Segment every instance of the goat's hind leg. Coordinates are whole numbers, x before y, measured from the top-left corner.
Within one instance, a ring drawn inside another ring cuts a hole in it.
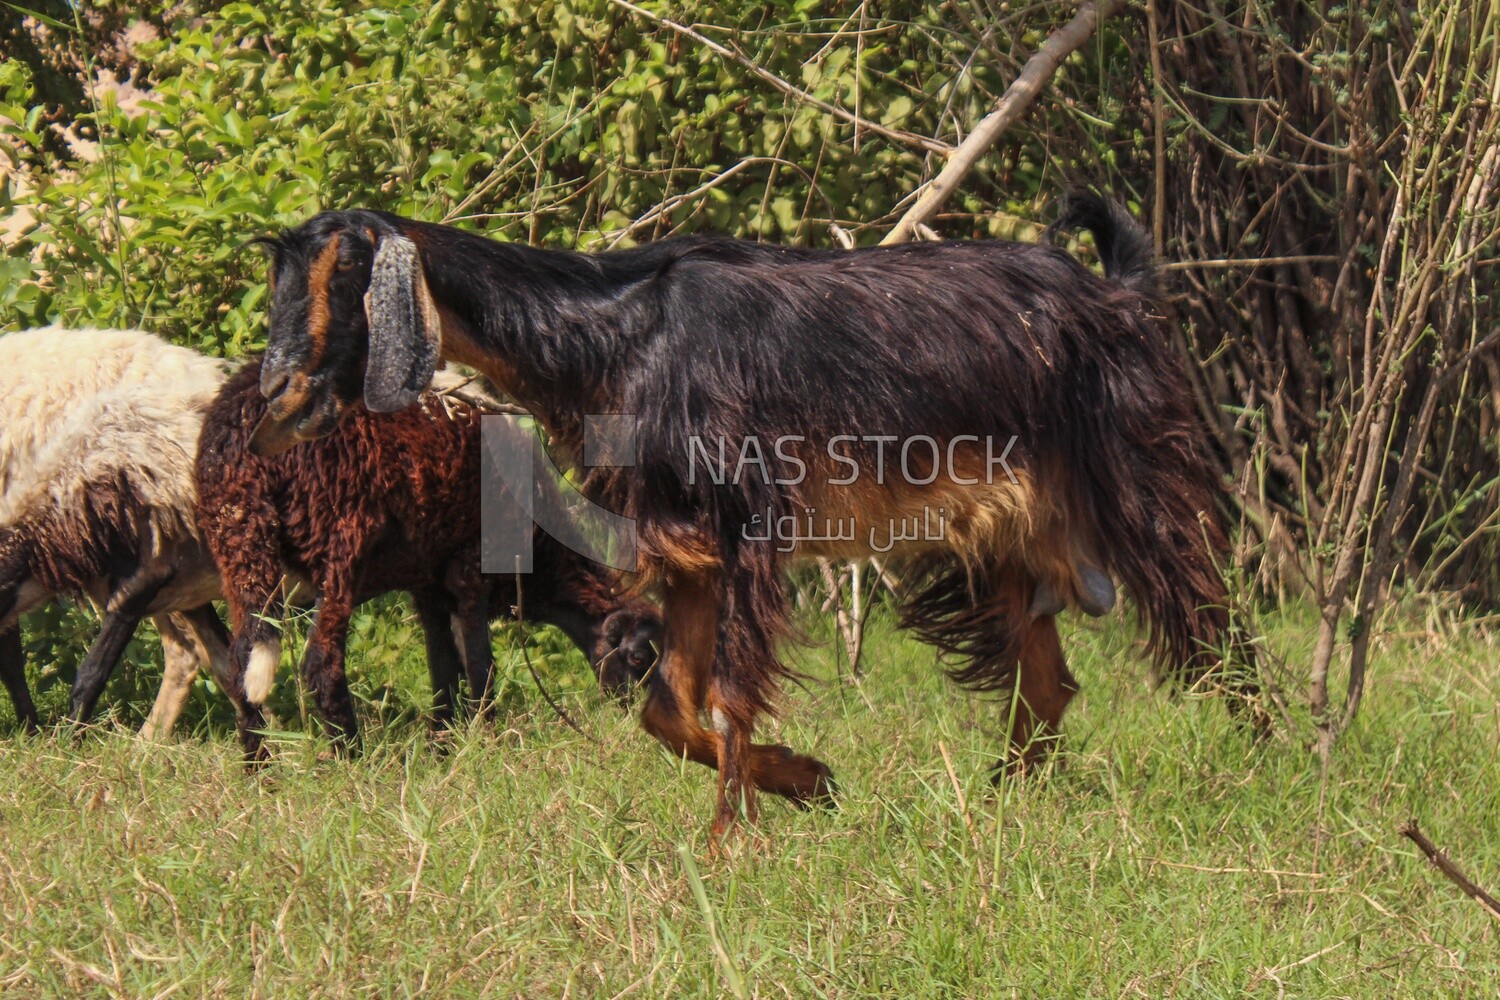
[[[1031,620],[1023,629],[1015,685],[1012,689],[1014,716],[1009,737],[1010,751],[1007,759],[996,772],[997,778],[1007,773],[1025,773],[1043,762],[1056,747],[1061,737],[1060,723],[1066,708],[1079,689],[1079,685],[1067,667],[1057,630],[1055,616],[1044,615]]]
[[[1067,668],[1051,608],[1039,613],[1035,581],[1021,567],[1001,564],[971,578],[967,572],[944,566],[925,592],[920,592],[905,611],[907,625],[949,654],[962,656],[966,662],[952,673],[959,683],[978,690],[999,692],[1009,725],[1008,748],[995,776],[1025,772],[1042,762],[1059,741],[1061,718],[1079,686]]]

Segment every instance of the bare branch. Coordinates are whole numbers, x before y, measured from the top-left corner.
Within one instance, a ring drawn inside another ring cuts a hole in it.
[[[1401,830],[1401,834],[1414,842],[1423,852],[1432,864],[1467,895],[1479,902],[1493,917],[1500,920],[1500,902],[1472,881],[1421,832],[1415,819],[1410,819]]]
[[[918,226],[931,218],[1011,124],[1020,119],[1054,75],[1064,59],[1081,46],[1093,33],[1100,21],[1123,8],[1123,0],[1099,0],[1084,5],[1067,25],[1053,33],[1027,62],[1020,73],[1004,93],[994,109],[954,151],[940,174],[923,187],[917,201],[883,240],[884,244],[902,243],[910,239]]]

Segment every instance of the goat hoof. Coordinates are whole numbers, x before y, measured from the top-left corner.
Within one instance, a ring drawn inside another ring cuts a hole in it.
[[[1065,765],[1065,758],[1055,752],[1061,741],[1060,735],[1034,737],[1029,745],[1020,750],[1014,750],[992,773],[992,784],[999,784],[1008,778],[1023,780],[1037,776],[1049,762],[1053,768],[1059,770]]]
[[[828,810],[838,809],[838,784],[828,766],[816,758],[793,755],[788,750],[788,755],[796,758],[796,765],[801,772],[795,780],[794,788],[786,797],[797,807],[803,809],[817,808]]]

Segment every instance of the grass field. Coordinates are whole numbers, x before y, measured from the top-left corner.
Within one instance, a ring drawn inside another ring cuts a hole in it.
[[[815,682],[793,694],[777,737],[829,760],[843,785],[839,810],[800,813],[768,800],[760,832],[724,860],[705,849],[714,787],[709,772],[674,761],[589,689],[581,660],[565,656],[550,681],[593,739],[571,732],[518,680],[509,681],[506,722],[462,733],[446,755],[433,750],[417,713],[427,685],[412,625],[366,614],[354,646],[367,752],[354,763],[329,759],[317,740],[287,736],[267,773],[247,777],[216,701],[201,691],[176,742],[148,746],[125,729],[147,705],[138,701],[77,743],[59,735],[5,739],[0,766],[0,992],[21,996],[792,996],[983,997],[1494,996],[1500,979],[1500,923],[1434,871],[1396,831],[1410,815],[1480,883],[1500,889],[1500,678],[1496,642],[1475,630],[1403,625],[1382,640],[1362,720],[1338,750],[1320,813],[1319,767],[1297,742],[1253,746],[1213,700],[1171,699],[1152,689],[1132,632],[1119,622],[1073,627],[1065,638],[1084,690],[1069,717],[1067,749],[1051,774],[993,791],[988,783],[1005,708],[948,685],[923,647],[877,625],[862,687],[839,681],[830,646],[800,654]],[[1286,617],[1268,624],[1271,646],[1305,663],[1311,621]],[[296,716],[296,685],[282,673],[282,712]],[[147,689],[127,675],[111,694]]]

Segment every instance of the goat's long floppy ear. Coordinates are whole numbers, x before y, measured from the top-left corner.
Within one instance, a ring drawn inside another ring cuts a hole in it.
[[[370,282],[364,300],[369,330],[369,347],[364,389],[365,406],[373,412],[394,412],[413,404],[432,379],[441,351],[441,324],[438,311],[429,291],[416,246],[404,236],[389,232],[381,236],[373,261]]]

